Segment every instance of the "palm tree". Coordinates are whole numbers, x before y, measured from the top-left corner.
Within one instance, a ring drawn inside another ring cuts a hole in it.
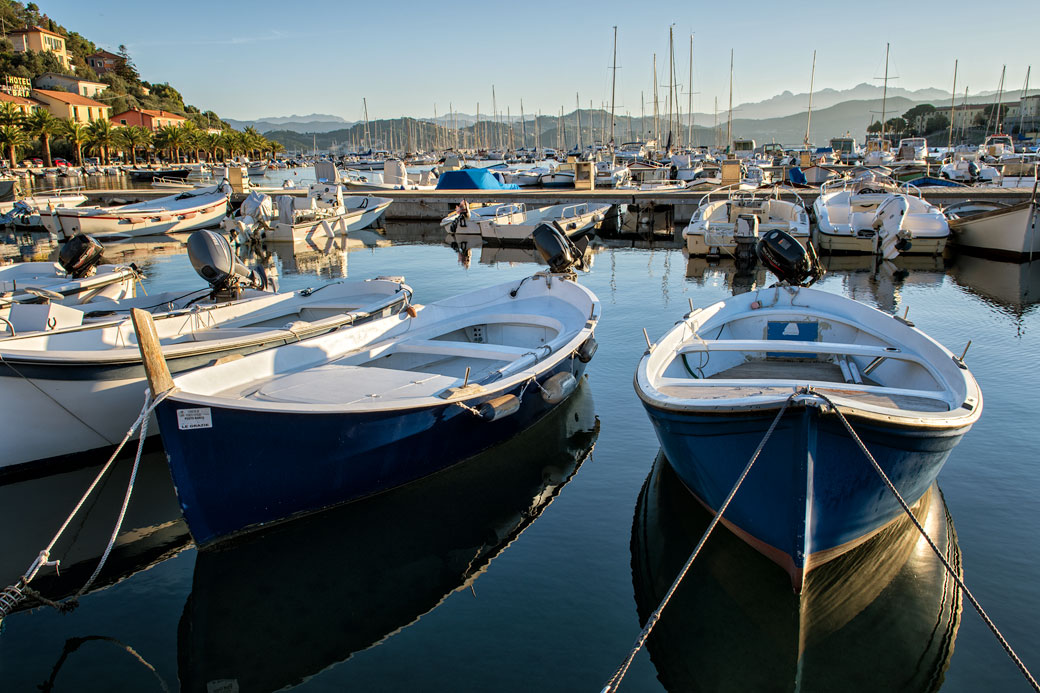
[[[42,144],[46,166],[49,167],[53,166],[50,145],[50,138],[57,130],[59,126],[59,121],[45,109],[36,109],[24,120],[23,127],[29,136],[39,138]]]
[[[201,142],[201,138],[204,134],[193,121],[187,120],[180,127],[184,142],[184,147],[191,150],[196,163],[199,159],[199,150],[202,146]]]
[[[133,164],[136,167],[138,162],[137,155],[137,148],[144,147],[151,143],[152,135],[150,131],[141,126],[133,125],[117,129],[115,136],[115,140],[118,145],[128,148],[131,151]]]
[[[0,125],[0,147],[6,148],[9,154],[10,166],[13,168],[17,165],[16,148],[27,146],[28,142],[28,138],[23,130],[17,126],[9,125]]]
[[[109,161],[109,150],[115,143],[115,133],[110,122],[106,119],[102,118],[93,121],[88,124],[85,129],[87,137],[87,141],[93,150],[101,153],[103,164],[108,165]]]
[[[0,102],[0,125],[9,126],[20,126],[24,119],[24,113],[16,106],[10,102]]]
[[[68,119],[61,122],[60,127],[60,133],[62,137],[76,148],[76,157],[78,166],[82,166],[82,146],[87,140],[87,135],[86,128],[78,121],[72,119]]]
[[[222,140],[220,134],[214,133],[202,133],[199,139],[199,145],[206,151],[211,163],[217,161],[217,151],[222,149]]]
[[[169,151],[174,162],[179,164],[180,158],[180,152],[187,142],[186,134],[181,126],[168,125],[161,128],[156,132],[155,139],[157,148],[165,149]]]

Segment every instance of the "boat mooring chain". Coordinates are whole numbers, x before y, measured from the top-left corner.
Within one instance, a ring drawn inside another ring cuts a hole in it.
[[[157,405],[168,396],[169,392],[163,393],[153,400],[150,390],[146,388],[144,404],[140,414],[82,496],[49,543],[38,555],[17,583],[0,589],[0,632],[2,632],[5,618],[25,599],[30,598],[64,612],[72,611],[78,604],[78,598],[85,594],[105,565],[117,539],[133,491],[146,437],[149,417]],[[50,561],[50,554],[56,544],[110,468],[121,450],[139,427],[141,431],[138,447],[123,504],[107,545],[93,573],[73,597],[63,602],[58,602],[48,599],[28,586],[43,567],[53,566],[58,572],[61,560]]]
[[[1011,659],[1034,690],[1040,692],[1040,685],[969,589],[962,578],[952,567],[941,550],[936,545],[913,513],[908,505],[846,418],[833,402],[824,394],[814,390],[813,395],[828,404],[831,410],[835,413],[871,464],[911,521],[936,555],[948,573],[954,580]]]
[[[807,393],[804,389],[800,388],[786,399],[725,500],[716,512],[709,525],[683,567],[678,574],[656,610],[649,616],[644,627],[637,637],[635,642],[627,657],[601,691],[601,693],[613,693],[617,690],[635,657],[645,644],[651,632],[659,620],[663,611],[676,591],[709,537],[721,519],[725,511],[750,471],[792,400]]]

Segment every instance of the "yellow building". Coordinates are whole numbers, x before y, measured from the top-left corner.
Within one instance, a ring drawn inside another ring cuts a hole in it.
[[[61,119],[70,119],[83,123],[87,123],[101,119],[110,119],[111,107],[95,100],[73,93],[40,89],[34,89],[33,98],[39,101],[54,116]]]
[[[48,52],[54,54],[66,69],[71,69],[71,57],[66,49],[65,38],[59,34],[37,26],[33,26],[9,32],[8,37],[15,52]]]

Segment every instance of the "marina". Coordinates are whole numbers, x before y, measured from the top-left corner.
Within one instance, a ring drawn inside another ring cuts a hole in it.
[[[1040,573],[1036,406],[1040,321],[1040,93],[1029,85],[1037,50],[984,27],[976,37],[992,49],[958,57],[944,41],[967,5],[936,18],[917,6],[882,8],[882,31],[852,52],[845,32],[810,32],[811,42],[776,42],[780,8],[766,8],[741,36],[706,29],[733,19],[713,6],[662,19],[568,5],[525,7],[552,17],[536,29],[552,50],[535,49],[505,6],[465,4],[440,14],[406,0],[390,23],[383,8],[322,6],[304,29],[275,4],[210,8],[209,21],[143,4],[134,14],[0,2],[0,690],[239,693],[250,691],[919,691],[1040,690]],[[287,50],[297,45],[362,63],[365,77],[337,90],[328,58],[298,63]],[[1012,20],[1033,9],[1011,0]]]

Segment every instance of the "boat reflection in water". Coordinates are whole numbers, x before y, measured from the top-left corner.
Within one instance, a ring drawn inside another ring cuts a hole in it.
[[[40,477],[6,475],[0,478],[0,527],[9,528],[0,538],[0,587],[15,583],[51,539],[99,471],[101,465],[91,465]],[[143,455],[134,484],[134,490],[121,529],[105,567],[93,584],[93,592],[171,557],[191,545],[191,537],[182,517],[164,452],[158,451]],[[118,459],[51,552],[50,560],[60,560],[59,573],[50,567],[42,569],[31,586],[55,601],[70,596],[82,587],[97,565],[109,540],[123,502],[133,464],[132,452]],[[21,608],[31,607],[33,602],[23,602]]]
[[[867,690],[932,691],[939,689],[953,651],[961,614],[961,591],[905,516],[854,550],[811,571],[800,596],[793,593],[786,572],[723,528],[718,526],[669,603],[646,645],[661,681],[669,691],[750,691],[754,690],[841,691]],[[711,516],[690,494],[661,453],[644,484],[637,502],[631,540],[633,584],[641,624],[660,602],[710,522]],[[961,559],[954,527],[941,492],[934,484],[913,510],[953,568],[961,572]]]
[[[1031,262],[1015,263],[986,259],[964,254],[957,256],[950,272],[956,285],[962,288],[965,292],[978,297],[1001,312],[1012,317],[1019,323],[1040,301],[1040,259]]]
[[[452,592],[469,587],[491,562],[543,512],[590,454],[599,432],[587,383],[582,383],[567,401],[515,438],[436,475],[383,494],[251,534],[197,555],[191,594],[183,610],[178,636],[179,677],[183,690],[274,690],[293,685],[389,637],[439,605]]]

